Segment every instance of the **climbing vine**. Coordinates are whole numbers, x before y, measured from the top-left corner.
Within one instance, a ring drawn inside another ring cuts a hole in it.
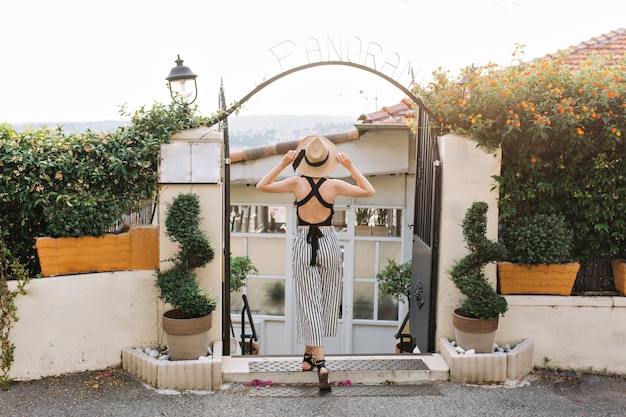
[[[9,376],[9,372],[14,359],[15,346],[11,341],[9,337],[11,328],[18,321],[17,308],[14,301],[17,296],[26,294],[25,287],[30,280],[30,277],[26,269],[16,258],[12,256],[10,251],[4,242],[5,233],[0,233],[0,388],[6,391],[12,381]],[[16,289],[9,290],[7,281],[10,279],[17,281]]]

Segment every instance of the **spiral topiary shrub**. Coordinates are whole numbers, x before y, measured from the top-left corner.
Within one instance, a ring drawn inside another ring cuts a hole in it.
[[[488,281],[483,271],[484,266],[491,262],[504,260],[506,256],[506,249],[501,243],[493,242],[486,238],[486,229],[487,221],[486,216],[488,205],[484,202],[474,202],[467,211],[462,224],[464,240],[466,241],[469,254],[455,263],[450,272],[450,276],[454,284],[465,297],[460,302],[459,311],[463,316],[480,319],[492,319],[504,314],[508,308],[507,300],[496,291]]]
[[[178,310],[182,318],[195,318],[205,316],[215,310],[218,300],[208,292],[200,288],[194,270],[204,266],[213,260],[215,256],[215,249],[208,237],[199,229],[200,217],[200,210],[199,197],[195,194],[178,194],[167,208],[165,221],[166,235],[170,240],[179,244],[179,251],[169,260],[174,264],[169,270],[158,272],[156,284],[160,292],[159,296],[162,300]]]

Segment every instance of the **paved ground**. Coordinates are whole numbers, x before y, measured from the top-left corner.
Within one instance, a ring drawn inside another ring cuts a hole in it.
[[[516,386],[454,384],[447,382],[430,382],[413,386],[384,385],[371,387],[339,385],[328,395],[319,395],[317,388],[312,386],[268,386],[268,381],[260,385],[233,385],[219,391],[195,392],[165,392],[152,389],[118,368],[105,371],[87,372],[31,381],[14,383],[6,392],[0,391],[0,416],[57,417],[95,417],[118,416],[130,417],[221,416],[459,416],[467,417],[480,416],[612,417],[626,417],[626,377],[620,376],[576,375],[570,372],[556,372],[536,371]]]

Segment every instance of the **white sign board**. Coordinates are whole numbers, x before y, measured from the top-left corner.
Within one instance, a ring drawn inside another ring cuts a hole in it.
[[[159,183],[191,183],[216,184],[221,183],[222,179],[221,152],[221,142],[191,141],[178,141],[161,145],[161,156],[159,174]]]

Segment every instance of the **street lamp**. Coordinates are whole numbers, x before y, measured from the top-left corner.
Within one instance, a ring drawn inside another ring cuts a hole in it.
[[[197,99],[197,88],[196,79],[197,75],[192,72],[188,67],[183,65],[183,61],[178,54],[178,58],[175,61],[177,65],[171,69],[170,73],[166,78],[171,96],[174,102],[181,104],[191,104]],[[193,85],[191,82],[193,79]]]

